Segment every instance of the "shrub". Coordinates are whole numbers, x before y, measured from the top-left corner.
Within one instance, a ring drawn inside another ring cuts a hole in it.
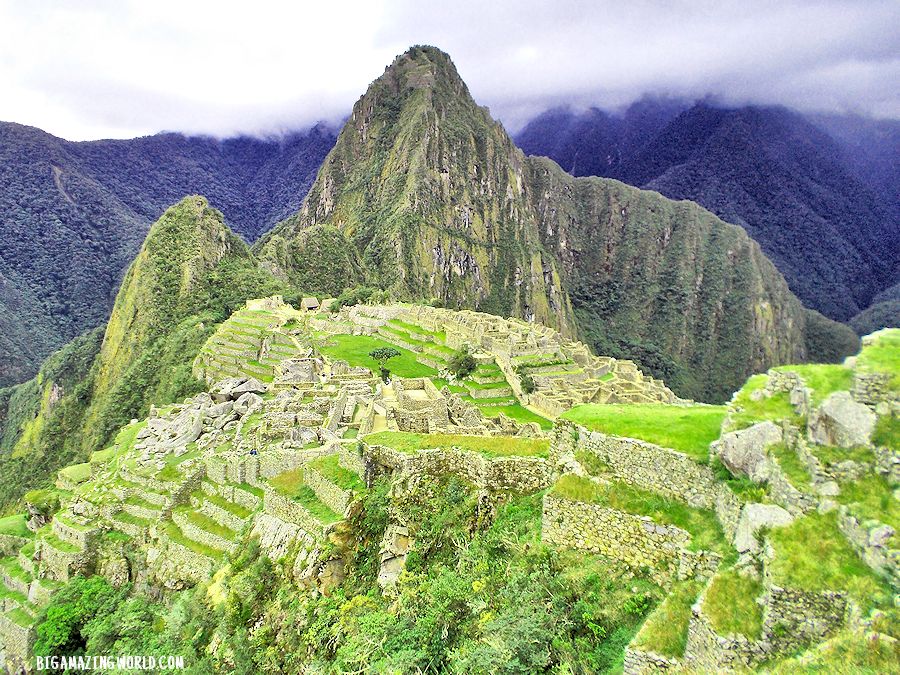
[[[465,346],[454,352],[448,361],[447,369],[458,378],[462,379],[471,374],[477,366],[475,359],[471,354],[468,347]]]

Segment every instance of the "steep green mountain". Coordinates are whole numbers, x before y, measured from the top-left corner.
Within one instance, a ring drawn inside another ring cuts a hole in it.
[[[900,213],[898,209],[900,124],[890,120],[877,121],[848,116],[807,116],[779,107],[748,106],[732,108],[701,101],[674,114],[671,102],[646,100],[617,115],[591,110],[578,114],[565,110],[551,110],[537,117],[515,137],[526,154],[550,157],[575,176],[606,176],[677,199],[692,199],[728,222],[743,226],[785,277],[792,291],[808,306],[836,320],[846,321],[873,302],[873,296],[900,279]]]
[[[359,281],[390,288],[400,298],[435,299],[449,307],[466,307],[537,320],[586,339],[601,353],[633,357],[657,375],[663,376],[681,395],[709,401],[726,397],[749,373],[781,362],[830,357],[854,351],[857,344],[852,332],[812,318],[789,291],[784,280],[741,228],[729,225],[695,205],[676,202],[608,180],[571,179],[554,164],[524,156],[486,110],[476,105],[448,56],[433,47],[416,47],[398,58],[358,101],[300,211],[261,239],[255,250],[275,274],[328,294]],[[360,270],[348,263],[354,256],[363,262]],[[330,277],[316,277],[325,268]]]
[[[248,298],[279,292],[285,287],[262,270],[244,242],[229,230],[220,212],[210,206],[204,197],[190,196],[168,209],[152,228],[126,275],[100,343],[97,330],[78,339],[47,361],[36,379],[3,391],[0,403],[3,408],[0,466],[24,478],[20,481],[4,481],[0,498],[4,502],[21,495],[28,486],[43,484],[51,470],[103,447],[120,427],[134,417],[145,415],[150,405],[175,401],[203,387],[191,374],[191,361],[217,324]]]
[[[124,271],[140,246],[149,227],[167,207],[188,194],[205,194],[239,234],[252,242],[263,231],[297,210],[322,160],[335,141],[332,133],[323,127],[277,140],[238,138],[224,140],[163,134],[139,139],[72,143],[33,128],[11,123],[0,123],[0,386],[17,383],[33,376],[44,357],[77,335],[106,322]]]

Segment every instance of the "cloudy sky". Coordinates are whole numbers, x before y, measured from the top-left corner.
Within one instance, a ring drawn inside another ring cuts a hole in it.
[[[715,96],[726,102],[780,103],[807,110],[831,110],[900,119],[900,0],[637,0],[469,1],[386,0],[309,2],[162,0],[0,0],[0,120],[27,123],[73,140],[133,136],[169,130],[225,136],[238,133],[269,134],[307,127],[319,120],[338,121],[391,60],[412,44],[433,44],[450,53],[476,99],[514,130],[532,115],[554,105],[617,107],[648,93],[685,97]]]

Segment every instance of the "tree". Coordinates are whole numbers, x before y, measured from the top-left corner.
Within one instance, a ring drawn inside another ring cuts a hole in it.
[[[369,356],[378,362],[380,372],[382,379],[386,384],[389,380],[390,372],[386,365],[388,360],[401,356],[401,353],[396,349],[392,347],[383,347],[372,350],[369,354]]]
[[[449,371],[454,374],[457,378],[464,378],[473,372],[477,366],[477,363],[471,354],[468,347],[464,346],[456,351],[450,358],[447,366]]]

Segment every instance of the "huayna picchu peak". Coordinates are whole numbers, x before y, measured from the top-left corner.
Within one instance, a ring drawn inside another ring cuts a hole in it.
[[[135,249],[104,325],[77,336],[43,362],[34,378],[0,393],[0,669],[17,673],[101,667],[91,658],[127,656],[118,669],[197,673],[506,673],[879,673],[896,671],[900,620],[900,329],[883,328],[860,338],[849,328],[803,306],[756,240],[701,206],[603,177],[573,177],[548,158],[526,156],[484,106],[478,106],[447,52],[417,45],[395,59],[356,102],[333,145],[327,135],[280,141],[193,139],[167,134],[134,142],[52,143],[32,129],[33,175],[53,179],[50,194],[14,214],[53,213],[123,235],[108,250]],[[166,158],[173,143],[197,151],[197,164],[147,173],[137,188],[129,171],[149,157]],[[221,191],[201,197],[196,173],[213,177],[220,161],[230,166]],[[331,147],[305,197],[307,157]],[[17,225],[12,239],[37,252],[40,235]],[[8,267],[0,255],[0,303],[11,305],[30,295],[3,293]],[[106,155],[112,167],[132,167],[114,180],[95,171]],[[126,222],[107,215],[117,199],[132,211]],[[101,317],[108,305],[73,291]],[[172,205],[144,222],[170,188]],[[674,109],[647,123],[665,125],[679,114]],[[50,251],[57,262],[82,243]]]
[[[255,249],[272,272],[317,293],[335,294],[346,286],[362,283],[388,289],[401,299],[434,300],[454,309],[466,307],[533,320],[584,339],[601,352],[632,357],[671,384],[680,395],[710,401],[724,399],[748,374],[780,363],[803,360],[834,360],[854,351],[857,344],[851,330],[810,313],[790,292],[783,278],[743,230],[688,202],[677,202],[606,179],[572,178],[548,160],[524,157],[498,122],[474,102],[448,55],[432,47],[415,47],[397,59],[357,102],[299,212],[266,234]]]

